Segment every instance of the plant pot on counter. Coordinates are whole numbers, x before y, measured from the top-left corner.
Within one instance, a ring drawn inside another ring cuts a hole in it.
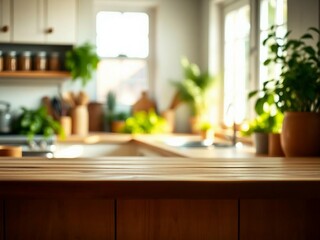
[[[254,132],[253,135],[253,139],[256,150],[256,154],[259,155],[268,155],[268,133],[258,132]]]
[[[312,156],[320,156],[320,113],[306,112],[286,112],[283,123],[281,137],[281,144],[286,157],[290,157],[305,156],[303,157]]]
[[[281,135],[278,133],[269,133],[268,150],[268,155],[272,157],[283,157],[284,155],[284,153],[281,144],[281,140],[280,142]]]

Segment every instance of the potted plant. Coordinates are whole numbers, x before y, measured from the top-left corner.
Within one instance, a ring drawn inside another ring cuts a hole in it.
[[[177,105],[177,102],[185,102],[191,107],[193,116],[194,123],[192,123],[193,128],[193,132],[199,130],[199,122],[204,120],[208,120],[211,98],[213,83],[215,82],[215,78],[211,76],[208,72],[201,72],[199,67],[195,64],[189,62],[187,58],[182,58],[181,63],[183,69],[184,75],[184,79],[181,81],[174,81],[173,84],[176,87],[175,106]]]
[[[279,135],[282,124],[283,118],[283,114],[277,109],[275,101],[275,94],[266,87],[268,83],[265,82],[262,89],[253,91],[248,94],[249,99],[259,94],[254,106],[257,117],[249,123],[248,128],[241,131],[245,135],[249,135],[253,134],[257,154],[268,154],[272,156],[282,156],[282,150],[280,144],[277,149],[275,147],[278,142],[279,144],[280,135]]]
[[[126,119],[129,117],[127,113],[123,112],[112,112],[110,116],[111,124],[111,132],[119,133],[124,132],[124,130],[126,123]]]
[[[54,120],[47,112],[45,107],[42,106],[36,109],[28,109],[22,106],[22,112],[14,122],[14,132],[18,134],[22,134],[27,136],[30,142],[32,141],[35,135],[42,135],[47,138],[55,134],[59,134],[60,136],[64,136],[63,130],[59,122]]]
[[[152,109],[148,110],[150,111],[140,111],[136,112],[130,117],[125,121],[125,125],[123,131],[124,133],[143,134],[148,134],[165,133],[169,131],[168,126],[166,120],[162,117],[156,114],[156,112]]]
[[[72,80],[75,81],[79,79],[80,79],[83,87],[92,79],[93,72],[96,70],[98,65],[99,59],[98,55],[96,53],[94,46],[89,43],[84,43],[84,44],[77,46],[73,47],[73,49],[66,52],[66,58],[65,63],[66,69],[70,71],[71,72]]]
[[[319,39],[320,31],[315,28],[309,28],[307,32],[298,39],[290,39],[290,31],[286,33],[284,37],[280,38],[276,36],[275,29],[272,27],[268,37],[264,40],[263,44],[269,46],[270,52],[270,56],[264,63],[265,65],[276,64],[281,64],[281,73],[278,79],[268,80],[264,87],[266,91],[272,92],[276,97],[276,106],[281,112],[285,113],[281,136],[281,144],[286,156],[320,156],[320,150],[319,140],[320,132],[320,43]]]
[[[200,129],[200,131],[201,139],[204,140],[212,141],[213,142],[214,137],[214,133],[213,124],[211,122],[207,121],[202,121],[204,122],[201,122],[199,127]]]

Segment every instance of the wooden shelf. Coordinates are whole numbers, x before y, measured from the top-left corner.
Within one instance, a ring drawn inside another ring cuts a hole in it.
[[[1,72],[0,73],[0,78],[57,78],[61,79],[70,78],[71,76],[69,72],[65,71],[3,71]]]

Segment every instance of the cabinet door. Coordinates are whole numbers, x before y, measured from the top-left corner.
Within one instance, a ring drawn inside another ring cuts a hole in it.
[[[285,200],[270,199],[266,200],[252,199],[247,199],[243,200],[240,200],[240,239],[243,240],[284,240],[288,239],[293,240],[320,239],[320,230],[319,226],[320,218],[320,201],[316,199],[314,200]]]
[[[30,43],[43,43],[45,39],[44,16],[44,0],[27,0],[29,1],[21,0],[13,0],[13,21],[14,25],[13,34],[13,42]]]
[[[47,0],[47,20],[46,29],[47,27],[46,41],[47,43],[74,44],[76,37],[76,13],[77,5],[76,0]]]
[[[238,239],[238,204],[236,200],[177,200],[173,199],[161,200],[119,200],[117,206],[117,221],[116,225],[117,231],[117,239],[120,240],[155,240],[174,239],[193,240],[197,239],[206,240],[234,240]]]
[[[24,240],[27,239],[59,239],[98,240],[102,239],[109,240],[113,240],[115,232],[114,218],[114,200],[100,199],[24,199],[18,200],[7,200],[5,207],[5,225],[6,239]]]
[[[12,26],[10,20],[10,12],[11,14],[10,7],[10,1],[8,0],[0,0],[0,42],[9,42],[10,40],[10,34],[12,30]]]

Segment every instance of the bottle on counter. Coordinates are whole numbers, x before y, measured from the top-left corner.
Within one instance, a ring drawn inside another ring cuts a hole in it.
[[[3,71],[3,54],[1,50],[0,51],[0,71]]]
[[[47,56],[46,52],[42,51],[38,52],[35,56],[34,61],[34,69],[38,71],[45,71],[47,68],[47,63],[46,54]]]
[[[5,70],[10,71],[16,71],[17,69],[17,60],[16,51],[11,51],[7,53],[5,59]]]
[[[18,60],[19,66],[19,70],[26,71],[30,71],[31,69],[31,52],[29,51],[25,51],[21,53]]]

